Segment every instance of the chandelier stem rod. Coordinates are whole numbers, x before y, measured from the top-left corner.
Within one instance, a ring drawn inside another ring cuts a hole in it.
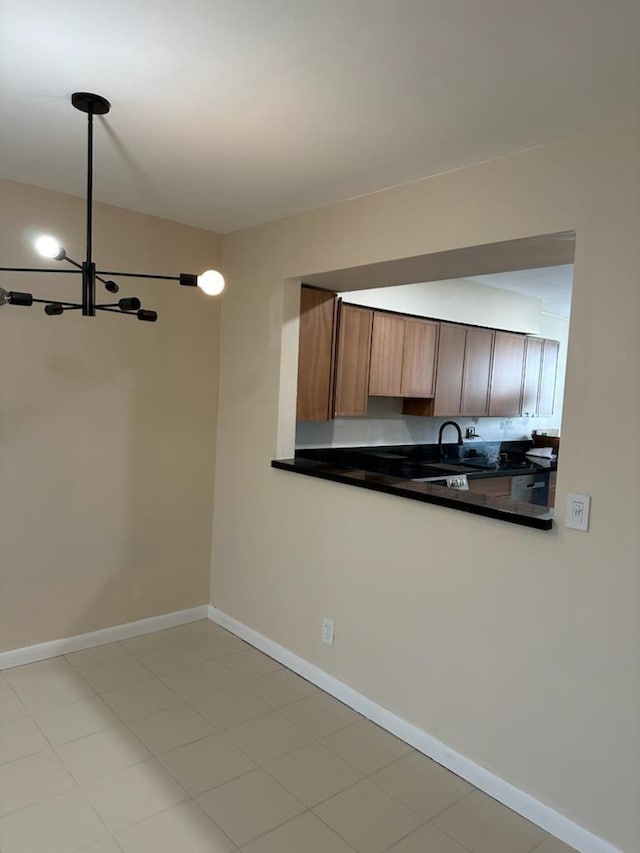
[[[92,259],[92,216],[93,194],[93,106],[91,103],[87,112],[88,126],[87,167],[87,189],[86,212],[86,263],[91,265]]]

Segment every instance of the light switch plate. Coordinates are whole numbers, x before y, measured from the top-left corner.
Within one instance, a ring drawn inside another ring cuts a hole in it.
[[[588,495],[573,493],[568,493],[567,497],[565,526],[574,529],[582,531],[587,531],[589,526],[590,504],[591,497]]]

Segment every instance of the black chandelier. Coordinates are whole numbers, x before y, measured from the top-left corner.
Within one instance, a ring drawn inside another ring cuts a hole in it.
[[[4,272],[81,274],[82,290],[82,299],[80,303],[36,298],[30,292],[8,291],[0,287],[0,306],[5,305],[31,306],[35,303],[42,303],[46,314],[50,316],[60,315],[69,310],[81,309],[83,316],[95,316],[97,311],[110,312],[132,316],[144,322],[155,322],[158,316],[156,311],[143,308],[140,299],[133,297],[120,298],[117,302],[96,303],[96,282],[100,282],[110,294],[119,293],[119,285],[110,277],[121,277],[175,281],[184,286],[198,286],[209,295],[218,295],[224,289],[224,277],[216,270],[209,270],[200,275],[182,273],[177,276],[142,274],[117,271],[97,270],[92,255],[93,161],[93,115],[106,115],[110,109],[110,103],[104,97],[91,93],[77,92],[71,95],[71,102],[74,107],[88,115],[87,165],[86,219],[86,259],[81,263],[73,260],[55,238],[42,235],[35,243],[36,248],[43,257],[69,263],[74,269],[60,269],[17,267],[0,267],[0,271]]]

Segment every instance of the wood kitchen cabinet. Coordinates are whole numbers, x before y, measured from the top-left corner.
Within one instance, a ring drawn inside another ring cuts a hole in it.
[[[490,477],[474,479],[470,479],[468,483],[470,491],[492,497],[502,497],[511,498],[512,476],[498,477]]]
[[[466,326],[441,324],[437,363],[437,370],[435,394],[432,415],[437,416],[456,416],[461,414],[462,392],[466,338]]]
[[[338,328],[335,378],[334,413],[335,417],[361,416],[366,414],[368,393],[371,342],[374,310],[340,302],[338,312]]]
[[[401,396],[403,371],[406,320],[405,316],[377,311],[373,311],[373,316],[369,380],[369,396]]]
[[[489,416],[496,417],[507,417],[520,416],[522,408],[523,374],[524,368],[526,335],[501,331],[496,331],[495,335],[490,387],[489,406]]]
[[[530,336],[526,338],[522,407],[521,411],[523,415],[542,417],[553,415],[555,395],[559,346],[558,341]]]
[[[456,324],[440,323],[435,382],[435,395],[433,400],[407,400],[403,409],[404,413],[439,417],[484,416],[488,411],[490,373],[494,334],[493,330]]]
[[[369,396],[382,396],[430,398],[434,395],[436,355],[439,325],[437,321],[378,311],[374,311],[371,350],[369,386]]]
[[[464,367],[461,406],[461,414],[467,416],[487,416],[489,408],[489,399],[490,377],[494,344],[494,330],[476,327],[467,327],[466,334]]]
[[[435,390],[436,360],[439,331],[440,324],[436,321],[409,317],[406,320],[404,340],[404,353],[401,388],[401,396],[406,397],[420,397],[429,398],[433,397]]]
[[[302,285],[301,289],[297,397],[297,421],[325,421],[331,419],[332,409],[334,339],[337,299],[335,293]]]

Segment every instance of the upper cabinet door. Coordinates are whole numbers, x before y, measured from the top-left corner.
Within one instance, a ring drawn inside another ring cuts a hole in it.
[[[441,323],[439,337],[435,396],[433,410],[433,416],[456,416],[461,414],[462,385],[464,365],[466,334],[466,327]]]
[[[525,347],[526,337],[520,334],[500,331],[495,331],[495,337],[490,394],[489,415],[497,417],[508,417],[519,416],[521,412]]]
[[[535,337],[527,337],[525,347],[525,362],[523,388],[522,415],[537,416],[538,412],[540,381],[540,376],[542,360],[543,339]]]
[[[319,421],[331,419],[333,376],[333,364],[336,294],[302,285],[301,292],[297,400],[297,419],[303,421]]]
[[[369,396],[392,396],[397,397],[401,395],[403,367],[403,358],[405,342],[405,317],[378,311],[374,311],[371,345],[371,354],[369,380]]]
[[[336,364],[336,381],[334,405],[334,413],[336,417],[349,416],[366,415],[367,403],[373,310],[339,303],[338,340]]]
[[[545,339],[543,343],[542,352],[542,361],[540,375],[539,402],[538,403],[538,416],[543,417],[553,415],[556,385],[557,369],[559,349],[559,341]]]
[[[403,397],[429,398],[433,397],[435,392],[435,376],[439,323],[434,321],[411,318],[407,318],[405,326],[404,347],[404,357],[402,374],[401,393]]]
[[[462,395],[461,414],[471,416],[487,416],[489,408],[489,392],[492,357],[494,342],[494,331],[490,329],[467,327]]]

